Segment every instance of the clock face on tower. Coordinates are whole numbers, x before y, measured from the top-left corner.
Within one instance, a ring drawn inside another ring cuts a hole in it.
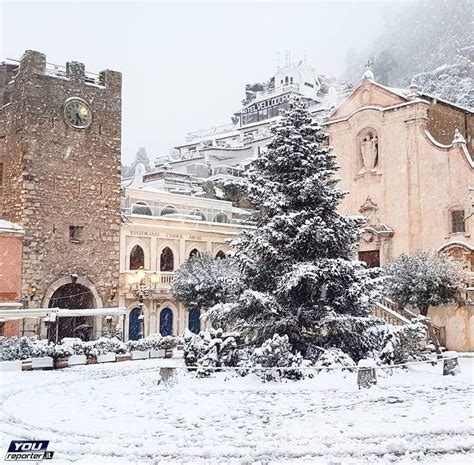
[[[86,128],[91,124],[92,120],[92,113],[90,108],[88,104],[83,100],[79,98],[74,97],[67,100],[64,106],[64,113],[65,121],[72,127],[81,129]]]

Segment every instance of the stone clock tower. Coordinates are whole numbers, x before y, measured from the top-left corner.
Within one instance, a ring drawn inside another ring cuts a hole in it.
[[[49,65],[44,54],[34,51],[27,51],[18,64],[0,63],[0,209],[0,217],[21,225],[25,230],[22,268],[23,296],[29,307],[55,307],[79,309],[117,306],[117,294],[119,271],[121,111],[121,73],[106,70],[97,75],[86,72],[83,63],[71,62],[64,67]],[[101,331],[102,321],[77,317],[60,328],[61,336],[73,336],[75,326],[83,325],[93,338]],[[29,329],[39,333],[39,327]],[[9,271],[0,269],[0,275]]]

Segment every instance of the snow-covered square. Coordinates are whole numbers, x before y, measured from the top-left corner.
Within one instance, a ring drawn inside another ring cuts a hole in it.
[[[62,370],[2,373],[1,382],[2,407],[0,420],[3,450],[13,438],[50,440],[50,449],[55,452],[54,463],[218,463],[241,464],[266,463],[361,464],[386,463],[421,464],[441,463],[446,464],[472,463],[474,456],[473,374],[474,358],[460,359],[461,373],[456,376],[442,376],[442,363],[432,366],[428,364],[412,365],[406,370],[394,370],[392,374],[378,372],[378,385],[367,390],[358,390],[355,373],[323,372],[301,381],[273,382],[263,383],[253,375],[238,377],[229,373],[216,373],[212,378],[200,379],[183,369],[179,371],[177,383],[171,386],[158,385],[159,367],[168,364],[176,365],[176,360],[151,360],[76,367]]]

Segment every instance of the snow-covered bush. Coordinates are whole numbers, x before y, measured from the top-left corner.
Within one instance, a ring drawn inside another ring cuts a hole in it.
[[[426,316],[430,306],[436,306],[448,303],[452,301],[462,305],[461,291],[465,288],[466,278],[459,264],[453,261],[451,257],[445,254],[434,251],[420,251],[411,256],[401,254],[384,268],[388,278],[384,282],[386,295],[393,299],[402,308],[408,305],[418,308],[421,315]]]
[[[296,354],[292,353],[292,348],[287,335],[280,336],[276,334],[271,338],[264,342],[261,347],[255,348],[250,358],[248,366],[262,368],[262,370],[256,369],[255,372],[265,381],[269,381],[284,378],[295,380],[302,379],[305,375],[304,370],[297,369],[305,366],[303,358],[299,353]],[[280,370],[276,367],[287,367],[295,369],[284,369]]]
[[[171,292],[175,298],[189,306],[196,306],[202,309],[207,309],[218,303],[222,303],[234,298],[241,291],[240,282],[240,273],[237,265],[233,259],[216,259],[208,253],[194,255],[185,261],[175,273],[171,288]]]
[[[152,350],[167,349],[171,349],[175,348],[178,342],[178,338],[173,336],[165,336],[163,337],[159,334],[152,334],[150,335],[138,340],[131,340],[127,341],[126,346],[129,351],[141,351]]]
[[[240,361],[240,355],[236,339],[238,335],[234,333],[227,333],[220,329],[215,329],[211,328],[196,335],[189,333],[184,336],[184,354],[185,364],[190,367],[199,367],[198,372],[200,376],[209,376],[212,370],[205,370],[209,367],[234,367],[238,365]]]
[[[346,368],[350,370],[353,367],[357,365],[352,358],[338,348],[331,347],[321,352],[314,365],[319,368]]]
[[[381,325],[367,329],[367,335],[372,338],[377,348],[372,354],[384,364],[399,364],[414,360],[424,360],[429,358],[430,351],[427,344],[428,340],[426,318],[421,316],[409,322],[409,324],[397,326],[389,325]]]
[[[380,348],[380,342],[374,339],[372,334],[367,330],[375,326],[384,324],[382,320],[372,317],[355,317],[340,315],[330,315],[320,321],[314,334],[313,340],[313,344],[325,348],[338,348],[356,362],[372,351]]]
[[[67,358],[73,355],[84,355],[84,342],[79,338],[63,338],[59,344],[54,344],[53,357],[58,358]]]
[[[55,344],[53,347],[53,351],[52,356],[55,358],[68,358],[73,355],[76,355],[74,349],[72,345],[64,344]]]
[[[130,340],[126,342],[126,347],[129,352],[134,351],[144,351],[149,350],[149,345],[148,341],[144,338],[136,340]]]
[[[84,351],[85,355],[90,356],[94,356],[103,355],[107,353],[112,352],[116,354],[124,354],[127,352],[127,348],[123,342],[115,338],[108,338],[102,337],[95,341],[89,341],[84,343]]]
[[[49,343],[40,340],[36,337],[25,337],[27,336],[17,337],[15,336],[10,338],[0,337],[0,359],[4,361],[13,360],[23,360],[35,357],[53,356],[53,346],[48,344]]]
[[[177,338],[173,336],[163,336],[157,343],[157,348],[166,350],[173,349],[177,346],[178,342],[178,338]],[[150,345],[153,339],[152,340],[151,338],[149,343]],[[150,346],[150,349],[155,348]]]

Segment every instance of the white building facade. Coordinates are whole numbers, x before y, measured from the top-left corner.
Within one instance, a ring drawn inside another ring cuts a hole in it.
[[[130,278],[140,270],[145,276],[149,294],[143,301],[143,335],[158,333],[162,335],[181,335],[188,330],[197,334],[204,325],[200,308],[188,308],[175,300],[171,294],[170,287],[175,271],[191,256],[198,253],[207,253],[217,258],[224,258],[229,247],[229,242],[238,236],[244,227],[249,227],[252,212],[233,208],[230,202],[205,198],[190,193],[193,188],[191,178],[186,179],[171,171],[160,171],[142,176],[139,167],[137,175],[131,183],[132,187],[124,187],[122,193],[122,212],[120,272],[119,303],[127,309],[124,331],[125,340],[138,339],[140,332],[140,306],[134,287],[130,285]]]

